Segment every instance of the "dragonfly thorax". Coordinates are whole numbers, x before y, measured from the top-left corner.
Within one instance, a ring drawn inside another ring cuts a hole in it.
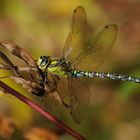
[[[44,72],[48,72],[55,75],[59,76],[63,76],[66,77],[70,74],[68,73],[74,68],[64,59],[66,58],[59,58],[61,59],[57,58],[52,58],[49,56],[42,56],[38,59],[37,64],[39,68],[40,69]]]

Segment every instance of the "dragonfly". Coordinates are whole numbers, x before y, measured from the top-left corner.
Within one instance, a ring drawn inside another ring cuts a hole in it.
[[[58,79],[56,83],[56,89],[62,100],[71,110],[71,114],[74,120],[79,123],[83,121],[88,106],[90,101],[90,92],[87,86],[84,81],[85,77],[92,78],[108,78],[114,80],[130,81],[133,82],[140,83],[140,79],[130,76],[119,74],[113,73],[97,72],[97,70],[101,64],[103,64],[111,49],[117,37],[118,29],[117,25],[113,24],[106,25],[101,31],[94,35],[90,35],[88,28],[87,17],[84,9],[82,6],[78,6],[73,13],[71,26],[63,50],[63,54],[61,58],[55,58],[48,56],[40,56],[37,62],[37,65],[41,71],[45,74],[48,80],[49,75],[53,76],[53,80]]]
[[[118,32],[118,26],[115,24],[111,24],[107,25],[96,34],[91,34],[91,32],[87,22],[86,12],[82,6],[78,6],[73,13],[72,20],[69,33],[64,46],[63,50],[62,57],[58,58],[54,58],[50,56],[40,56],[35,62],[32,58],[28,53],[21,48],[15,45],[0,42],[1,45],[6,47],[11,53],[19,57],[27,63],[30,67],[29,69],[23,68],[15,67],[5,55],[1,53],[0,54],[3,58],[10,66],[10,68],[4,65],[5,69],[13,70],[16,76],[12,78],[19,83],[23,84],[30,91],[38,97],[41,97],[50,110],[52,107],[57,108],[57,106],[54,106],[52,100],[46,99],[55,92],[58,96],[57,97],[63,106],[69,109],[72,117],[76,123],[80,123],[84,120],[86,113],[88,107],[90,103],[90,90],[89,86],[86,82],[87,80],[95,78],[108,78],[114,80],[128,81],[138,83],[140,83],[140,78],[138,78],[121,74],[113,73],[102,72],[98,72],[98,69],[104,62],[112,48],[116,40]],[[28,81],[19,73],[21,69],[23,73],[23,69],[27,72],[28,69],[33,80],[38,79],[37,82],[32,80]],[[31,69],[35,68],[38,72],[32,76]],[[37,77],[34,79],[34,75]],[[47,89],[47,95],[46,91]]]

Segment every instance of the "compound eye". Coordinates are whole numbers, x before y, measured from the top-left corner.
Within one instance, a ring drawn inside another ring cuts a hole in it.
[[[48,59],[46,58],[42,58],[41,64],[39,64],[43,67],[48,64]]]

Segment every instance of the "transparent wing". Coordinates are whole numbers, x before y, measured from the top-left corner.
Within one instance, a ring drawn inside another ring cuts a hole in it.
[[[71,105],[71,94],[69,80],[67,78],[63,77],[61,77],[59,83],[58,81],[57,91],[60,96],[61,100],[66,104],[69,106]]]
[[[52,114],[57,115],[60,117],[62,116],[58,113],[62,110],[62,103],[58,93],[55,91],[53,92],[52,92],[40,98],[40,100],[42,103],[42,104],[46,110],[51,112]]]
[[[103,29],[89,40],[87,42],[86,46],[80,49],[82,49],[82,50],[79,55],[76,56],[75,65],[79,68],[83,70],[89,71],[93,71],[97,70],[98,67],[104,62],[110,51],[117,37],[117,32],[118,30],[117,25],[113,24],[112,24],[105,26]]]
[[[75,79],[69,78],[71,79],[61,79],[59,84],[58,85],[58,93],[63,101],[63,102],[69,106],[71,112],[70,112],[73,118],[76,123],[80,123],[84,120],[86,113],[87,108],[88,108],[90,96],[90,92],[88,87],[84,81],[83,79]]]
[[[79,55],[81,48],[83,48],[85,46],[87,35],[87,30],[88,32],[87,27],[88,27],[87,24],[87,20],[85,11],[83,7],[82,6],[78,6],[74,11],[72,19],[72,21],[69,33],[64,46],[63,52],[63,56],[70,62],[72,62],[74,57],[75,58],[78,54]]]
[[[71,97],[71,114],[73,118],[76,121],[74,122],[81,123],[83,121],[86,115],[86,112],[90,102],[90,91],[87,84],[82,80],[74,79],[73,80],[71,84],[71,92],[72,96]]]
[[[111,24],[106,26],[98,33],[94,36],[91,36],[90,40],[89,37],[89,30],[87,22],[86,14],[84,8],[80,6],[78,6],[74,11],[72,19],[72,21],[69,34],[68,35],[67,39],[64,46],[63,54],[67,61],[72,63],[78,68],[83,70],[87,70],[89,71],[94,70],[94,71],[103,63],[105,59],[108,55],[117,37],[117,27],[115,24]]]

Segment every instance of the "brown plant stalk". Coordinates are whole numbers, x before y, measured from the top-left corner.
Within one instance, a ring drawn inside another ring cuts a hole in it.
[[[72,136],[78,140],[85,140],[87,139],[80,134],[69,127],[67,126],[57,118],[48,112],[44,110],[41,106],[33,102],[33,101],[26,97],[21,94],[12,88],[8,86],[8,85],[4,83],[0,80],[0,87],[5,91],[3,92],[8,93],[14,96],[20,100],[21,101],[28,105],[35,110],[41,114],[45,117],[50,121],[56,125],[58,127],[68,134]]]

